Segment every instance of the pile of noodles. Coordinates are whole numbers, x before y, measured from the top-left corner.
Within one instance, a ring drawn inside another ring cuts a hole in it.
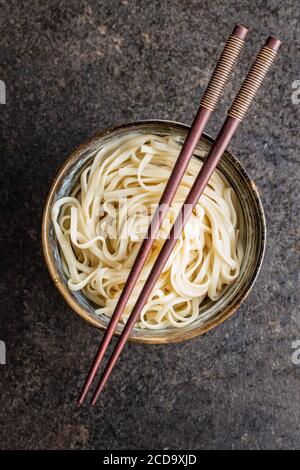
[[[68,286],[71,291],[81,290],[95,305],[95,314],[111,316],[158,202],[169,177],[181,147],[175,138],[146,134],[131,134],[105,145],[92,153],[89,166],[82,171],[79,181],[71,194],[56,201],[52,210],[52,219],[59,244],[64,271],[68,279]],[[183,327],[199,318],[199,305],[207,296],[215,302],[222,294],[225,288],[235,280],[239,274],[243,253],[241,230],[241,213],[235,192],[226,179],[219,171],[215,171],[201,197],[143,310],[137,326],[141,328],[158,329],[169,327]],[[193,156],[169,211],[121,319],[125,323],[177,214],[202,164],[200,160]]]

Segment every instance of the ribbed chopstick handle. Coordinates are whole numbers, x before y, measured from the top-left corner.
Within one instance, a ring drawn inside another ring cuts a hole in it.
[[[265,76],[270,68],[277,55],[277,51],[280,45],[280,41],[272,37],[270,37],[260,51],[250,69],[231,107],[228,112],[229,116],[238,120],[242,121],[252,101],[263,81]]]
[[[231,35],[226,42],[217,65],[213,73],[209,83],[205,91],[200,104],[211,111],[214,111],[221,95],[240,54],[241,51],[244,44],[244,40],[248,30],[242,26],[237,25]]]

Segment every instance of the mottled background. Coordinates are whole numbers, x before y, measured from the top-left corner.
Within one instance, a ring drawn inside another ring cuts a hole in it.
[[[292,342],[300,338],[299,283],[297,272],[299,265],[299,106],[292,103],[292,83],[299,78],[299,2],[278,0],[248,1],[145,0],[139,1],[40,1],[0,0],[1,57],[0,76],[7,86],[7,104],[0,106],[1,126],[1,279],[1,300],[0,338],[7,344],[7,366],[1,365],[0,444],[1,449],[123,449],[300,448],[300,367],[292,364]],[[40,236],[42,209],[51,181],[71,150],[83,140],[107,126],[144,118],[168,118],[190,124],[223,42],[237,21],[252,28],[243,54],[221,104],[207,131],[215,137],[227,109],[250,62],[269,33],[276,35],[284,41],[279,57],[265,82],[263,89],[233,141],[231,147],[260,189],[268,225],[268,241],[264,265],[252,293],[236,315],[215,330],[184,344],[165,346],[128,345],[97,407],[76,407],[76,398],[101,335],[71,311],[54,287],[44,264]]]

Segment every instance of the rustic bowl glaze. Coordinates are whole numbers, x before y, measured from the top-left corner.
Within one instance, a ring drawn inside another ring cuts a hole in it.
[[[145,343],[153,343],[162,344],[182,341],[200,335],[218,325],[231,316],[246,298],[254,284],[263,260],[266,236],[266,230],[265,219],[261,202],[256,187],[240,163],[231,153],[226,151],[219,163],[218,168],[227,178],[236,191],[242,207],[245,226],[244,240],[245,246],[245,253],[240,274],[236,281],[226,289],[221,298],[216,303],[209,300],[200,305],[201,316],[193,323],[183,328],[172,328],[161,330],[145,330],[134,328],[129,340]],[[45,259],[51,276],[57,288],[73,310],[88,322],[98,328],[106,329],[109,320],[104,316],[99,316],[94,313],[94,305],[80,292],[70,292],[67,286],[66,278],[63,272],[58,245],[50,217],[54,201],[69,194],[84,167],[88,165],[90,151],[115,139],[133,132],[150,133],[161,135],[177,135],[184,141],[189,127],[183,124],[169,121],[154,120],[152,121],[140,121],[104,130],[78,147],[69,157],[54,180],[45,205],[42,226],[42,240]],[[198,146],[208,151],[214,141],[205,134]],[[115,334],[119,335],[123,327],[119,325]]]

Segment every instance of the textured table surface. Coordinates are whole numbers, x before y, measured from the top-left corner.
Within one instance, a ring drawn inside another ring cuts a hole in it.
[[[298,3],[291,0],[235,1],[162,0],[158,1],[17,1],[5,2],[0,0],[1,53],[0,78],[6,85],[6,105],[0,105],[1,127],[1,298],[0,339],[7,344],[7,365],[0,365],[0,448],[5,449],[147,449],[300,448],[300,367],[292,364],[292,342],[300,338],[299,283],[297,272],[299,265],[299,120],[300,106],[292,103],[293,81],[299,79],[300,39]],[[97,407],[76,407],[76,398],[101,335],[73,313],[53,286],[43,260],[40,235],[42,209],[51,181],[70,151],[93,133],[113,124],[145,118],[165,118],[190,123],[224,40],[238,21],[252,28],[245,49],[221,104],[207,131],[214,137],[250,62],[269,33],[276,35],[284,41],[279,57],[265,81],[263,89],[231,145],[231,149],[242,162],[260,190],[268,225],[267,249],[264,264],[256,285],[245,303],[233,317],[215,330],[183,344],[164,346],[128,345]]]

